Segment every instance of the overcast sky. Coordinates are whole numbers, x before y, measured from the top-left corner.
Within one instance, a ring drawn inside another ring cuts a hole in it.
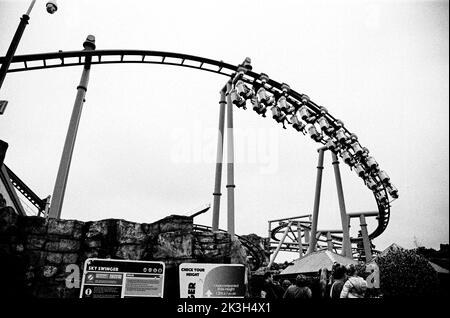
[[[449,241],[449,158],[448,1],[261,1],[77,1],[59,0],[56,14],[50,16],[45,9],[45,1],[37,1],[16,54],[79,50],[88,34],[95,34],[97,49],[140,49],[186,53],[237,64],[250,56],[255,73],[264,72],[278,82],[285,82],[298,92],[308,94],[314,102],[327,108],[334,117],[342,120],[350,131],[357,134],[362,145],[368,148],[399,190],[400,198],[392,204],[390,222],[385,232],[373,242],[379,250],[394,242],[411,249],[417,244],[435,248]],[[212,201],[217,133],[219,92],[228,78],[212,73],[170,66],[134,64],[93,65],[72,162],[61,218],[87,220],[119,218],[137,222],[153,222],[170,214],[183,214]],[[267,220],[312,213],[318,144],[292,129],[284,130],[270,116],[262,118],[250,109],[234,111],[235,135],[236,233],[267,235]],[[5,163],[42,197],[52,194],[60,158],[81,72],[81,66],[8,74],[0,93],[0,98],[10,101],[7,110],[0,118],[0,138],[10,144]],[[371,192],[348,166],[341,164],[347,212],[376,210],[376,203]],[[326,154],[319,228],[339,228],[340,220],[331,156]],[[0,1],[0,54],[5,55],[21,15],[27,11],[29,1]],[[226,229],[226,173],[224,169],[220,227]],[[211,211],[195,219],[196,223],[211,225]],[[356,235],[359,225],[352,222],[351,234]],[[369,232],[376,226],[375,220],[369,220]]]

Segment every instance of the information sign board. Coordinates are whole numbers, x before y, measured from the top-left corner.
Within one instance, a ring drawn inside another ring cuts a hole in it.
[[[243,298],[245,295],[245,269],[244,265],[238,264],[223,264],[189,263],[184,263],[179,266],[180,292],[180,298]]]
[[[80,294],[80,298],[118,298],[141,297],[163,297],[164,285],[165,264],[163,262],[124,260],[90,258],[85,261],[81,289]]]

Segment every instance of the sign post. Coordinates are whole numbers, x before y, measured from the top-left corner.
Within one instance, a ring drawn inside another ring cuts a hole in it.
[[[179,266],[180,292],[180,298],[244,298],[246,289],[245,286],[245,269],[244,265],[238,264],[223,264],[189,263],[184,263]]]
[[[164,262],[124,260],[90,258],[85,261],[81,289],[80,294],[80,298],[119,298],[142,297],[163,297],[164,285],[165,266]]]

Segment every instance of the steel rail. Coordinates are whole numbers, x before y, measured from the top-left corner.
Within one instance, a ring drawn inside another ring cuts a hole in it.
[[[270,244],[271,249],[274,248],[271,244],[276,244],[281,240],[275,236],[282,235],[285,229],[288,224],[287,223],[283,223],[272,229],[271,232],[270,239],[273,240]],[[281,248],[281,251],[298,251],[298,242],[284,242]],[[343,237],[335,234],[330,234],[333,241],[333,246],[341,247],[343,239]],[[326,236],[326,231],[322,232],[321,230],[317,232],[321,232],[318,239],[318,243],[327,243]],[[362,237],[351,237],[351,243],[358,243],[362,241]],[[300,222],[302,229],[310,230],[311,228],[309,224],[303,224]],[[304,237],[304,235],[301,236]]]
[[[8,73],[34,70],[84,65],[84,59],[89,56],[93,58],[91,64],[127,64],[131,63],[148,64],[160,64],[191,68],[212,72],[233,78],[238,70],[238,66],[220,61],[192,55],[178,53],[158,51],[140,50],[96,50],[94,51],[76,51],[41,53],[37,54],[17,55],[12,59]],[[381,192],[387,197],[387,190],[384,184],[379,182],[380,186],[377,190],[372,190],[378,207],[379,213],[377,218],[378,224],[375,230],[369,234],[369,238],[372,239],[380,235],[386,228],[389,222],[390,216],[390,204],[384,204],[376,197],[376,193]],[[260,79],[261,74],[248,70],[242,78],[243,81],[252,85],[263,86],[263,84]],[[268,79],[264,87],[275,96],[280,96],[282,89],[282,84],[272,79]],[[292,104],[297,106],[302,105],[302,99],[303,95],[291,89],[287,93],[287,100]],[[320,106],[309,99],[305,105],[314,112],[314,116],[320,114]],[[336,122],[337,119],[327,112],[324,116],[335,130],[339,127]],[[30,62],[42,61],[42,65],[29,65]],[[6,61],[5,57],[0,57],[0,64],[4,64]],[[376,181],[379,181],[379,177],[374,174],[370,176]],[[106,57],[116,56],[118,58],[111,60],[106,60]],[[349,136],[350,133],[346,127],[342,127]],[[320,139],[319,143],[325,144],[326,140]],[[342,158],[342,153],[336,153]]]

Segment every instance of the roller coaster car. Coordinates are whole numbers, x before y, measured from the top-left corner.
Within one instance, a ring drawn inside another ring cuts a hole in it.
[[[398,190],[394,185],[390,184],[387,188],[388,192],[391,196],[392,197],[396,199],[399,197],[398,192]]]
[[[327,119],[323,116],[322,116],[318,119],[318,123],[322,131],[328,130],[329,126]]]
[[[335,142],[333,140],[329,139],[326,144],[326,146],[329,150],[334,152],[335,150],[336,152],[337,148]]]
[[[280,109],[287,110],[291,108],[288,104],[285,96],[280,96],[277,102],[277,103]]]
[[[315,122],[316,118],[317,117],[313,115],[306,106],[302,106],[301,108],[300,106],[299,113],[300,117],[306,122],[312,124]]]
[[[349,165],[353,165],[353,158],[349,151],[343,151],[342,153],[342,157],[345,163]]]
[[[245,99],[248,99],[252,97],[253,95],[254,94],[252,89],[246,86],[242,80],[240,80],[236,83],[235,87],[238,94],[240,96]]]
[[[336,133],[336,137],[339,142],[343,144],[346,142],[347,138],[347,136],[346,136],[344,128],[339,128]]]
[[[296,106],[295,108],[292,104],[288,103],[286,97],[282,96],[278,99],[278,101],[277,103],[281,110],[287,114],[290,114],[295,112],[296,110]]]
[[[366,173],[362,165],[363,164],[358,163],[356,164],[355,165],[355,170],[358,176],[362,178],[365,178],[366,177]]]
[[[378,171],[379,170],[378,165],[378,164],[375,159],[371,156],[368,156],[366,159],[366,163],[369,168],[370,169],[374,171]]]
[[[296,115],[294,115],[290,118],[290,122],[292,123],[293,128],[297,130],[297,131],[304,132],[305,125],[298,119]]]
[[[279,123],[283,121],[286,117],[286,114],[283,113],[280,108],[276,107],[278,106],[273,106],[271,109],[272,113],[272,117]]]
[[[274,118],[278,123],[282,123],[284,129],[286,129],[285,124],[286,116],[277,106],[273,106],[271,109],[272,113],[273,120]]]
[[[318,132],[317,131],[316,127],[312,124],[309,124],[311,125],[307,128],[308,132],[309,133],[311,138],[317,142],[318,142],[322,139],[322,135]]]
[[[261,117],[266,117],[265,113],[266,113],[267,110],[265,106],[259,103],[256,97],[251,99],[251,102],[253,106],[253,110],[257,113],[261,115],[263,116]]]
[[[359,142],[356,141],[351,144],[351,147],[356,156],[359,157],[363,155],[363,150],[359,143]]]
[[[299,110],[299,114],[301,119],[305,121],[310,117],[310,113],[307,107],[305,106],[301,106]]]
[[[331,134],[334,130],[334,128],[329,125],[328,120],[324,117],[326,116],[322,116],[318,119],[318,123],[322,131],[326,133],[327,135],[331,135]]]
[[[375,195],[378,201],[384,205],[388,203],[388,200],[385,194],[386,193],[380,192],[376,193]]]
[[[388,175],[384,170],[380,170],[378,173],[378,175],[381,180],[384,184],[388,184],[389,186],[390,180],[390,179]]]
[[[239,96],[236,90],[234,89],[233,88],[230,92],[230,96],[233,104],[240,108],[247,109],[246,106],[246,100]]]
[[[265,106],[269,106],[269,104],[270,98],[266,91],[264,87],[260,87],[257,92],[257,96],[259,100],[259,102],[265,105]]]
[[[378,184],[371,178],[367,178],[365,184],[366,182],[366,184],[369,188],[370,189],[373,191],[377,189],[378,188]]]

